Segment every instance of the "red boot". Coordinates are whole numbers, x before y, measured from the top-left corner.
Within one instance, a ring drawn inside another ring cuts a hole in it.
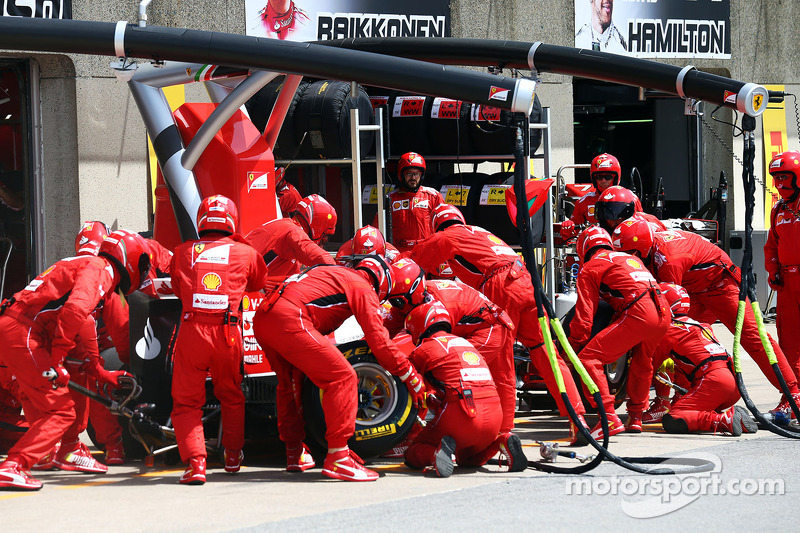
[[[522,472],[528,467],[528,459],[522,448],[521,440],[517,435],[510,433],[504,433],[499,436],[500,444],[501,459],[500,464],[506,462],[508,465],[509,472]],[[505,455],[505,460],[501,457]]]
[[[7,460],[0,464],[0,489],[21,490],[30,491],[42,489],[42,482],[34,478],[15,461],[11,460]]]
[[[106,465],[121,465],[125,463],[126,457],[122,437],[111,442],[106,442],[105,449]]]
[[[629,433],[642,433],[642,413],[628,413],[628,417],[625,423],[625,431]]]
[[[243,450],[231,450],[225,449],[223,454],[224,460],[224,470],[229,473],[237,473],[240,469],[243,461],[244,455]]]
[[[670,403],[668,398],[657,396],[652,402],[648,410],[643,413],[642,418],[642,423],[646,424],[658,422],[662,419],[664,415],[668,413],[670,409]]]
[[[59,441],[50,452],[39,460],[38,462],[31,467],[31,470],[38,471],[44,471],[55,470],[56,466],[54,463],[55,458],[60,448],[61,443]]]
[[[181,484],[194,485],[203,485],[206,481],[206,458],[201,456],[191,458],[185,471],[179,481]]]
[[[287,466],[286,470],[290,472],[302,472],[315,466],[315,462],[308,448],[303,442],[298,445],[290,448],[287,444],[286,452],[287,456]]]
[[[614,413],[607,414],[609,430],[609,435],[613,436],[623,432],[625,428],[620,418]],[[598,422],[592,430],[591,435],[598,442],[603,439],[603,432],[602,423]]]
[[[583,446],[588,444],[588,442],[574,422],[570,421],[570,446]],[[583,415],[578,415],[578,420],[580,424],[584,427],[588,429],[588,425],[584,419]]]
[[[349,481],[374,481],[379,478],[379,474],[363,466],[364,462],[359,456],[347,448],[339,451],[327,454],[323,467],[322,474],[330,478]]]
[[[69,471],[76,471],[88,473],[106,473],[108,469],[106,465],[104,465],[96,460],[83,442],[79,442],[72,445],[63,445],[54,459],[53,463],[58,469]]]

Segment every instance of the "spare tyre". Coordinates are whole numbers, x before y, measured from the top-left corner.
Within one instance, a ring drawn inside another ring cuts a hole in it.
[[[306,159],[344,158],[351,157],[352,151],[351,142],[350,109],[356,108],[359,112],[359,125],[372,125],[374,118],[372,105],[364,89],[359,84],[356,99],[351,98],[349,83],[338,81],[322,80],[312,83],[307,87],[299,101],[294,115],[295,123],[295,138],[300,147],[300,157]],[[360,131],[359,140],[362,153],[366,155],[372,148],[375,136],[373,131]]]
[[[412,404],[412,400],[405,385],[397,378],[380,366],[364,340],[358,340],[337,347],[347,358],[356,372],[358,381],[358,403],[355,432],[348,442],[348,446],[362,457],[371,457],[379,455],[391,449],[405,438],[416,422],[418,410]],[[307,378],[303,390],[303,401],[306,423],[306,443],[313,449],[320,451],[327,449],[325,437],[326,427],[321,401],[322,391]]]
[[[273,149],[273,153],[276,159],[294,159],[297,155],[297,145],[294,116],[297,105],[309,84],[307,81],[301,81],[295,93],[286,115]],[[284,78],[282,77],[269,83],[256,93],[245,105],[251,120],[256,127],[263,133],[266,127],[269,117],[279,93],[283,86]]]
[[[445,98],[435,98],[432,103],[429,123],[430,139],[430,146],[432,154],[446,156],[471,155],[474,151],[469,132],[471,103]]]
[[[398,94],[390,100],[390,108],[389,131],[391,156],[399,156],[408,152],[416,152],[424,155],[430,153],[430,145],[429,118],[433,99],[422,95]]]

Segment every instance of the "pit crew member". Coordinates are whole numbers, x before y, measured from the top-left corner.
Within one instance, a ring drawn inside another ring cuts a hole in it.
[[[757,425],[743,407],[734,405],[740,398],[733,371],[731,356],[715,336],[710,325],[698,322],[689,317],[690,297],[682,287],[669,283],[661,283],[660,287],[671,309],[672,317],[670,326],[653,353],[653,366],[657,367],[669,358],[673,359],[675,372],[682,375],[689,384],[689,392],[679,398],[661,420],[664,429],[670,433],[684,433],[700,431],[724,432],[736,436],[757,431]]]
[[[215,396],[221,404],[222,444],[224,448],[224,468],[227,473],[239,472],[243,459],[245,400],[241,387],[242,379],[243,342],[239,323],[241,319],[240,307],[244,292],[261,290],[267,284],[267,269],[261,256],[236,232],[238,215],[235,203],[223,195],[204,197],[196,216],[199,239],[185,242],[176,247],[171,267],[172,287],[182,304],[182,315],[175,346],[173,361],[172,396],[173,400],[172,419],[181,459],[188,465],[179,482],[183,484],[200,485],[206,482],[206,450],[201,411],[206,401],[206,378],[210,374]]]
[[[578,237],[577,252],[582,265],[577,281],[578,298],[569,332],[570,345],[580,350],[578,355],[601,393],[604,408],[608,416],[609,436],[623,432],[642,432],[641,415],[647,405],[652,374],[650,354],[669,326],[670,316],[668,306],[659,291],[655,280],[641,260],[628,254],[614,251],[610,235],[600,227],[594,226],[583,231]],[[614,397],[610,394],[602,365],[615,361],[630,350],[635,350],[630,364],[627,386],[629,398],[627,403],[628,419],[624,427],[615,412]],[[591,330],[597,304],[601,298],[615,310],[612,320],[607,327],[590,339]],[[602,425],[598,423],[592,431],[592,435],[597,441],[603,437]]]
[[[441,404],[435,417],[411,442],[405,454],[405,463],[412,468],[432,468],[438,477],[449,477],[453,471],[453,454],[460,466],[478,467],[484,464],[497,452],[495,444],[503,415],[499,397],[489,368],[477,349],[464,339],[451,334],[451,319],[442,302],[430,301],[413,308],[406,317],[405,326],[416,347],[408,358],[432,385]],[[518,436],[512,434],[502,442],[503,452],[508,457],[509,471],[518,472],[527,468],[527,459]]]
[[[304,471],[316,465],[304,443],[305,433],[300,394],[303,374],[323,391],[322,404],[326,425],[327,454],[321,474],[334,479],[353,481],[374,481],[379,477],[377,473],[363,466],[363,462],[346,444],[354,433],[358,398],[356,373],[342,354],[327,337],[353,314],[364,331],[366,341],[380,363],[385,369],[405,382],[415,404],[422,399],[422,383],[413,366],[391,340],[377,312],[392,286],[391,268],[380,256],[370,256],[361,260],[354,269],[341,266],[317,266],[289,278],[280,289],[271,293],[259,307],[253,321],[254,334],[278,377],[277,402],[279,434],[286,446],[288,471]]]
[[[776,323],[779,343],[796,378],[800,379],[800,333],[797,327],[800,322],[800,236],[800,188],[797,181],[797,176],[800,169],[800,151],[786,151],[775,156],[771,162],[769,170],[781,199],[774,206],[771,213],[771,223],[766,244],[764,248],[765,262],[769,285],[777,294]]]
[[[110,234],[101,244],[98,256],[83,256],[67,258],[50,267],[0,306],[0,342],[5,347],[0,354],[0,361],[17,379],[24,412],[36,418],[28,431],[10,450],[6,459],[0,466],[0,487],[15,490],[39,490],[43,484],[28,474],[29,468],[52,449],[76,419],[73,401],[67,388],[70,376],[63,364],[65,357],[75,345],[76,334],[101,300],[116,290],[128,295],[140,287],[150,267],[149,249],[140,236],[128,232],[118,231]],[[63,455],[86,455],[85,446],[76,442],[73,449],[63,448]],[[47,372],[53,380],[42,377]]]

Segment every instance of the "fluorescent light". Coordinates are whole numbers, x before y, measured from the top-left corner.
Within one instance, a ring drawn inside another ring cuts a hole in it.
[[[607,122],[610,124],[620,124],[643,123],[652,123],[654,119],[633,119],[629,120],[611,120]]]
[[[10,98],[6,97],[1,99],[0,100],[0,105],[4,104],[10,101]]]
[[[5,120],[7,120],[11,119],[11,116],[13,115],[9,114],[5,117]]]

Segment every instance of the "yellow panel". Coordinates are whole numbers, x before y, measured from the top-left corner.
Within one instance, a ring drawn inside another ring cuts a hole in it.
[[[770,162],[775,155],[788,149],[788,142],[785,107],[783,102],[779,103],[769,103],[765,112],[761,115],[762,121],[764,156],[764,181],[767,187],[764,208],[766,229],[770,227],[770,216],[773,205],[779,197],[768,171]],[[777,91],[784,91],[784,85],[764,85],[768,90]]]

